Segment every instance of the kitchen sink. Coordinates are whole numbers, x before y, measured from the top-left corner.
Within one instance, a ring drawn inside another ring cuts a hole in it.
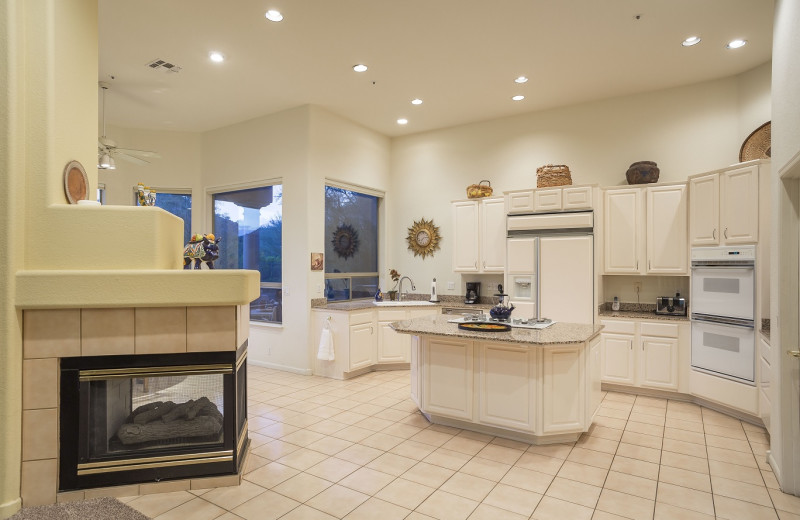
[[[405,301],[389,301],[373,302],[374,306],[385,307],[414,306],[432,306],[436,304],[428,301],[418,300],[407,300]]]

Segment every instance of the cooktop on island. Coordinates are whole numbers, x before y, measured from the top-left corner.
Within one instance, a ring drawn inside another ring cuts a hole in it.
[[[457,318],[448,320],[449,323],[486,323],[484,324],[500,323],[508,325],[513,328],[542,329],[546,328],[557,322],[544,318],[538,320],[534,318],[529,320],[518,318],[513,318],[510,320],[500,320],[488,318],[486,315],[474,314],[476,315],[467,315]]]

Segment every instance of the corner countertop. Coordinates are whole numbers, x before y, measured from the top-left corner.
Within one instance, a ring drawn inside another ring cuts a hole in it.
[[[643,304],[620,302],[620,311],[611,311],[611,302],[605,302],[598,307],[598,316],[601,318],[641,319],[664,321],[680,321],[687,322],[690,320],[688,314],[684,316],[676,315],[661,315],[655,313],[656,304]]]
[[[312,303],[312,310],[351,311],[369,309],[399,310],[406,309],[419,309],[430,308],[439,311],[443,308],[453,308],[479,311],[480,310],[487,311],[494,305],[490,304],[464,304],[463,300],[454,302],[442,301],[431,304],[426,300],[406,300],[407,305],[388,305],[386,306],[376,305],[375,301],[371,299],[340,302],[325,303],[321,302],[318,304]]]
[[[457,324],[448,322],[454,316],[442,315],[436,315],[395,322],[391,326],[396,332],[417,335],[429,335],[464,338],[468,339],[531,345],[547,345],[584,343],[598,335],[602,329],[603,325],[564,323],[558,322],[545,329],[538,330],[515,328],[507,332],[476,332],[459,329]]]

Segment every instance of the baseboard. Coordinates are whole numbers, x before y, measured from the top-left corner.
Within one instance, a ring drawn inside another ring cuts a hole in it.
[[[770,466],[780,486],[782,481],[782,475],[781,470],[779,465],[775,459],[771,450],[769,450],[768,453],[767,462]]]
[[[22,506],[22,502],[21,497],[18,497],[13,500],[0,504],[0,519],[4,519],[9,518],[19,511]]]
[[[312,369],[302,369],[294,367],[278,364],[265,362],[248,358],[248,364],[266,368],[269,368],[288,372],[303,375],[312,375]]]
[[[604,382],[600,384],[603,391],[608,391],[653,397],[692,403],[708,408],[760,427],[765,427],[763,421],[758,417],[694,395],[677,392],[637,387],[633,387]]]

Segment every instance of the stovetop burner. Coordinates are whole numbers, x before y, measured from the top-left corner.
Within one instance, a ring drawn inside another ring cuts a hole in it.
[[[489,318],[485,315],[468,315],[447,321],[450,323],[502,323],[507,324],[514,328],[543,329],[548,327],[555,323],[555,322],[547,318],[535,319],[528,319],[514,318],[507,320]]]

